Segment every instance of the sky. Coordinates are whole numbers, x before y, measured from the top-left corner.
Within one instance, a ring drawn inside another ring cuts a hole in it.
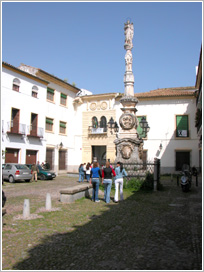
[[[196,66],[198,66],[200,52],[202,41],[202,1],[184,2],[75,2],[8,2],[2,2],[2,60],[16,67],[23,63],[41,69],[62,79],[66,79],[71,84],[75,83],[78,88],[86,89],[95,94],[118,92],[124,93],[124,84],[123,80],[125,72],[124,24],[128,19],[133,23],[134,27],[133,47],[132,51],[133,59],[134,89],[135,93],[146,92],[160,88],[195,86],[196,76]]]

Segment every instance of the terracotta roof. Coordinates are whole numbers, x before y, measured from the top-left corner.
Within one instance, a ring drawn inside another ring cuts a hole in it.
[[[195,87],[177,87],[175,88],[167,88],[152,90],[148,92],[142,93],[137,93],[134,95],[138,98],[148,98],[165,97],[170,97],[187,96],[194,96],[195,94]]]
[[[2,61],[2,66],[9,68],[11,68],[17,71],[18,72],[19,72],[25,75],[26,76],[30,76],[34,78],[35,79],[39,80],[43,82],[47,85],[49,82],[41,78],[29,73],[18,68],[6,62]]]

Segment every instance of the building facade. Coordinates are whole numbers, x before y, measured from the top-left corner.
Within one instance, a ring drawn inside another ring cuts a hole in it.
[[[42,162],[47,161],[56,173],[78,172],[78,166],[82,163],[92,162],[95,157],[103,165],[107,159],[114,163],[116,156],[114,140],[118,137],[118,133],[108,127],[109,121],[114,119],[119,125],[119,119],[122,114],[120,100],[124,94],[115,93],[92,95],[88,92],[82,92],[77,88],[54,76],[42,70],[22,64],[18,69],[3,62],[2,67],[2,151],[6,151],[2,162],[10,161],[24,163]],[[136,115],[139,121],[144,117],[150,126],[150,130],[145,139],[139,124],[136,130],[144,142],[143,151],[143,162],[149,162],[157,158],[161,158],[161,173],[174,173],[180,171],[183,163],[199,167],[199,156],[198,151],[199,137],[195,128],[196,102],[196,87],[185,87],[181,88],[159,89],[144,93],[135,94],[138,100]],[[18,122],[18,134],[14,129]]]

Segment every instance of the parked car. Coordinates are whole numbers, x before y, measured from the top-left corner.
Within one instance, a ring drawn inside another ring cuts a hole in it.
[[[49,170],[45,169],[44,169],[39,165],[37,165],[37,166],[39,170],[39,172],[37,174],[38,179],[43,180],[51,180],[56,177],[56,174],[53,172]],[[30,169],[32,168],[32,164],[26,164],[26,166]]]
[[[13,183],[18,180],[24,180],[27,182],[29,182],[31,180],[32,176],[31,171],[27,166],[23,164],[13,163],[8,163],[7,165],[6,163],[4,169],[2,169],[2,178],[3,180],[7,180],[11,183]]]

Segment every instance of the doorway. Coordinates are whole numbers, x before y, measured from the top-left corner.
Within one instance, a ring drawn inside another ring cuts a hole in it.
[[[106,161],[106,146],[92,146],[92,160],[93,162],[94,158],[97,158],[97,162],[98,161],[100,165],[105,165]]]

